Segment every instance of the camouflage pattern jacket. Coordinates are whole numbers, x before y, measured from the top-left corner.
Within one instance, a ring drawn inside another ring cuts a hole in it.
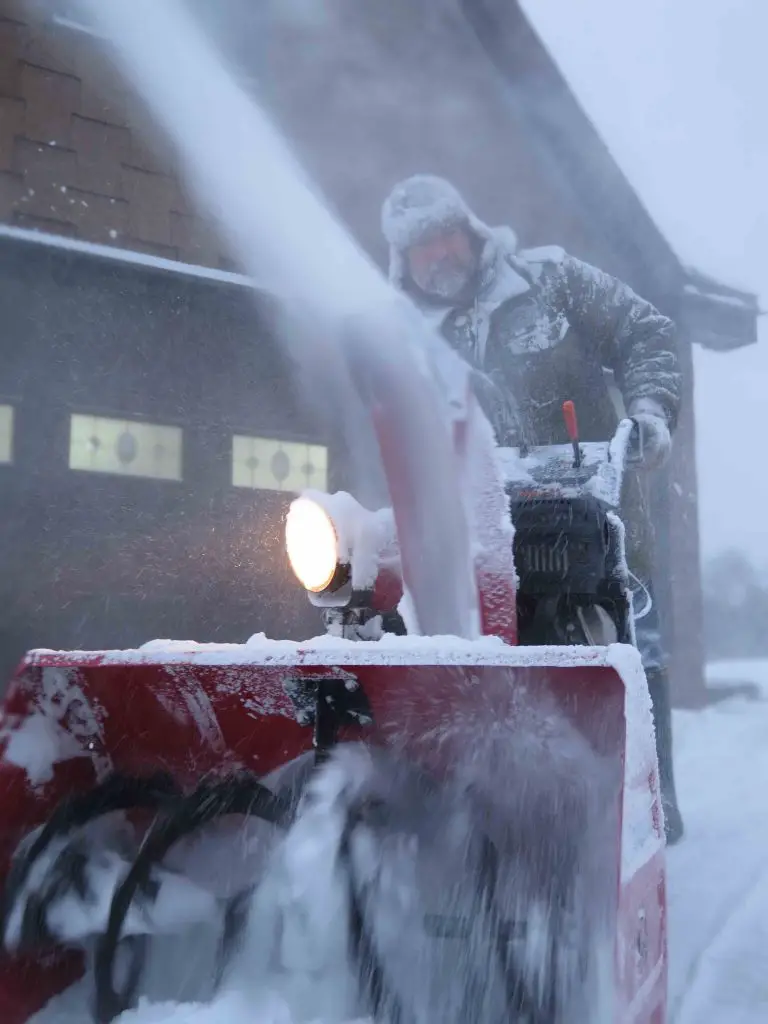
[[[618,420],[603,367],[612,370],[628,411],[639,399],[650,399],[662,408],[672,429],[676,425],[681,393],[681,377],[677,357],[674,324],[622,282],[555,247],[515,252],[499,246],[492,268],[486,267],[473,299],[467,305],[451,307],[437,306],[406,288],[455,349],[493,383],[480,391],[501,443],[515,443],[521,433],[529,445],[566,442],[561,407],[566,398],[575,401],[583,440],[601,440],[610,437]]]
[[[613,370],[628,413],[640,399],[657,404],[673,430],[677,419],[682,386],[673,323],[620,281],[554,247],[520,252],[514,232],[509,227],[493,228],[478,218],[452,184],[434,175],[416,175],[396,186],[382,207],[382,229],[390,247],[389,276],[393,284],[408,293],[457,351],[486,378],[481,393],[502,444],[514,443],[514,433],[530,444],[552,444],[566,441],[561,411],[563,400],[575,401],[583,440],[604,440],[612,434],[617,418],[603,368]],[[416,287],[407,271],[405,253],[409,245],[432,230],[464,223],[480,241],[478,273],[464,300],[451,305],[431,299]]]

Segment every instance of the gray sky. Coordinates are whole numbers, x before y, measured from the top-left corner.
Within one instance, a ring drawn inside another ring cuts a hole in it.
[[[768,29],[768,0],[522,0],[522,6],[548,45],[582,103],[653,216],[683,260],[728,282],[756,291],[768,309],[768,63],[765,46]],[[705,555],[732,545],[753,548],[757,561],[768,566],[768,466],[760,433],[768,411],[768,317],[761,321],[759,345],[726,356],[697,350],[695,371],[702,542]]]

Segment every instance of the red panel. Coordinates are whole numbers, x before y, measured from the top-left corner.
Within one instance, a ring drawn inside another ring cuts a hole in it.
[[[30,788],[24,770],[0,760],[0,854],[5,861],[23,832],[44,819],[63,793],[86,788],[94,780],[96,768],[142,774],[161,767],[189,787],[205,772],[242,766],[264,775],[311,748],[311,729],[297,725],[284,685],[287,678],[305,675],[339,676],[339,668],[312,665],[212,666],[188,663],[112,664],[97,655],[73,656],[37,655],[16,678],[6,698],[6,726],[19,729],[31,713],[44,713],[83,738],[91,727],[90,756],[57,764],[52,781],[37,790]],[[452,757],[466,752],[468,744],[483,742],[484,731],[502,720],[510,724],[510,744],[526,723],[519,720],[522,694],[548,694],[599,752],[615,759],[616,771],[622,771],[624,740],[624,685],[612,669],[591,667],[381,666],[345,667],[356,675],[373,707],[375,726],[365,735],[376,743],[405,745],[410,756],[439,772],[449,768]],[[30,965],[5,960],[0,966],[0,1019],[5,1024],[21,1024],[79,972],[79,961],[57,959]],[[55,699],[58,691],[83,698],[73,705]],[[449,737],[438,749],[428,735],[436,731]],[[619,878],[619,842],[616,849],[616,886]]]

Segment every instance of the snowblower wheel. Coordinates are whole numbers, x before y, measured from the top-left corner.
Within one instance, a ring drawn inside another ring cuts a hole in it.
[[[477,872],[474,883],[474,912],[480,916],[495,965],[492,973],[498,981],[501,999],[505,1006],[504,1019],[532,1024],[552,1024],[557,1019],[556,956],[554,945],[548,947],[546,976],[551,982],[541,987],[528,973],[515,950],[519,929],[516,922],[508,920],[499,905],[500,852],[478,822],[477,835]],[[378,948],[374,929],[368,919],[366,885],[359,876],[352,847],[355,830],[360,826],[388,824],[392,811],[385,799],[368,797],[350,809],[339,849],[339,862],[348,881],[349,921],[351,949],[360,982],[360,1000],[376,1024],[413,1024],[414,1014],[404,1003],[394,977],[389,977],[385,959]],[[427,933],[435,940],[454,939],[472,942],[472,925],[452,917],[430,914],[424,920]],[[476,1013],[473,1003],[477,990],[470,984],[464,994],[466,1004],[458,1019],[471,1019]],[[439,788],[433,779],[419,772],[419,780],[426,793],[436,794]],[[476,978],[474,984],[483,986],[484,982]]]
[[[357,973],[360,980],[361,1000],[369,1007],[372,1020],[377,1023],[387,1019],[393,1024],[408,1024],[401,1004],[386,981],[384,969],[376,951],[374,939],[366,922],[364,907],[355,875],[351,846],[352,835],[357,825],[373,816],[379,818],[386,813],[386,804],[377,800],[367,800],[359,805],[348,819],[339,850],[339,858],[348,881],[349,921],[352,952],[358,968]]]
[[[499,916],[496,901],[499,872],[499,857],[497,848],[487,837],[483,837],[482,842],[480,892],[485,911],[489,920],[493,946],[501,975],[504,980],[505,992],[510,1019],[544,1023],[551,1019],[548,1015],[542,1018],[522,971],[510,955],[510,947],[513,936],[513,928]]]
[[[292,801],[271,791],[252,774],[244,772],[213,781],[204,781],[191,793],[176,800],[150,827],[128,873],[113,894],[106,930],[97,942],[95,954],[95,1015],[97,1024],[109,1024],[122,1013],[134,1007],[147,946],[146,942],[124,944],[122,937],[124,921],[134,898],[139,891],[151,892],[151,869],[163,860],[175,843],[220,818],[229,815],[257,817],[279,828],[285,828],[291,822]],[[115,978],[119,948],[124,948],[131,958],[124,982],[118,989]],[[236,914],[230,922],[230,929],[240,915]]]
[[[360,981],[360,997],[376,1024],[409,1024],[413,1015],[408,1015],[392,984],[388,982],[384,965],[377,951],[375,938],[366,918],[364,888],[357,877],[351,848],[352,836],[357,826],[374,820],[380,824],[386,819],[388,808],[384,801],[375,798],[362,801],[350,814],[339,850],[340,862],[349,881],[348,889],[351,945]],[[552,1008],[538,1006],[522,971],[509,953],[513,928],[500,917],[496,903],[496,893],[498,873],[498,851],[487,835],[480,838],[481,861],[477,884],[478,902],[488,920],[490,938],[497,962],[499,975],[503,980],[509,1020],[523,1020],[532,1024],[550,1024]],[[448,919],[436,918],[429,922],[433,938],[471,938],[460,925]],[[466,1017],[472,1018],[472,1006],[466,1005]],[[422,777],[422,783],[430,784],[431,780]]]

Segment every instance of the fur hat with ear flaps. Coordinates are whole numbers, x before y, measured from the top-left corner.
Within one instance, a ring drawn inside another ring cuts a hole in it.
[[[461,226],[466,227],[484,243],[480,262],[488,269],[496,260],[500,248],[509,253],[514,253],[517,247],[517,238],[510,228],[492,228],[480,220],[472,211],[457,189],[448,181],[435,175],[419,174],[406,179],[395,186],[383,204],[381,219],[382,232],[389,245],[389,279],[397,287],[403,287],[407,274],[404,255],[406,250],[416,242],[440,230]]]

